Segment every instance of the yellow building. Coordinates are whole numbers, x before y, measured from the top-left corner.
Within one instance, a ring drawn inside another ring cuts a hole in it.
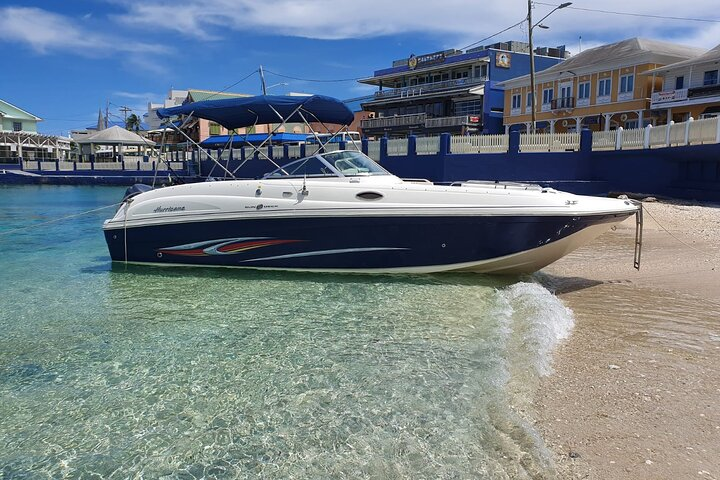
[[[618,127],[635,128],[650,124],[665,123],[664,112],[653,112],[650,108],[651,93],[661,90],[662,80],[647,73],[659,67],[700,56],[705,50],[654,40],[633,38],[615,43],[589,49],[561,63],[537,73],[535,77],[536,130],[550,133],[576,131],[586,128],[596,131],[608,131]],[[506,131],[518,129],[524,131],[530,131],[532,117],[530,87],[530,76],[526,75],[500,83],[505,90],[504,123]]]
[[[666,117],[677,122],[683,122],[690,118],[697,119],[720,116],[720,76],[718,75],[720,62],[720,44],[704,54],[692,59],[672,64],[647,72],[662,79],[662,90],[653,93],[651,99],[651,109],[656,110],[666,110]]]

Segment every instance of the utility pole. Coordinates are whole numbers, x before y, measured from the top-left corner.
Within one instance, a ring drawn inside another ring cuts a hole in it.
[[[266,95],[266,86],[263,69],[262,65],[260,65],[259,68],[259,72],[261,80],[262,91],[263,95]]]
[[[124,121],[126,125],[127,123],[127,113],[131,111],[132,111],[132,109],[126,106],[123,106],[119,108],[119,111],[123,112],[124,116]]]
[[[528,23],[528,40],[530,52],[530,64],[531,104],[531,132],[534,133],[536,128],[536,106],[535,71],[534,55],[533,36],[533,30],[536,26],[547,30],[548,26],[542,25],[542,21],[549,17],[553,13],[557,10],[565,8],[573,4],[570,2],[565,2],[557,6],[542,18],[537,23],[533,25],[532,16],[532,0],[528,0],[528,13],[527,17]]]
[[[535,91],[535,73],[534,50],[532,32],[533,28],[532,19],[532,0],[528,0],[528,13],[527,17],[528,23],[528,33],[530,56],[530,94],[531,106],[530,104],[531,112],[531,133],[535,133],[536,121],[536,114],[535,110],[536,106]]]

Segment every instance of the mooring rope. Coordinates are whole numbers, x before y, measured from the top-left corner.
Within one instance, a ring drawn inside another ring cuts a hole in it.
[[[662,225],[652,214],[646,205],[644,209],[656,223],[659,227],[674,239],[680,243],[697,252],[707,256],[715,258],[717,256],[712,253],[702,250],[695,247],[689,244],[681,239],[675,235],[669,230]]]
[[[0,231],[0,236],[6,235],[20,231],[34,228],[53,223],[55,223],[69,219],[78,217],[99,211],[110,208],[116,207],[123,202],[113,204],[109,205],[86,211],[75,214],[69,215],[55,219],[32,224],[27,226],[21,227],[16,228],[4,231]]]

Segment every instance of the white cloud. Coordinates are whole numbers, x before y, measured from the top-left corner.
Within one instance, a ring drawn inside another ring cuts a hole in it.
[[[467,39],[478,40],[522,20],[527,14],[527,2],[523,0],[508,0],[501,2],[468,2],[464,0],[446,0],[441,3],[429,0],[390,2],[382,0],[302,0],[175,0],[147,0],[140,2],[125,0],[111,0],[126,7],[128,12],[115,18],[129,25],[168,29],[203,41],[223,37],[226,29],[255,31],[273,35],[277,34],[320,39],[366,38],[387,35],[414,33],[436,36],[441,46],[463,47]],[[567,44],[577,45],[580,35],[586,42],[605,43],[635,36],[686,43],[709,48],[718,41],[717,30],[718,24],[609,14],[580,9],[591,9],[661,16],[708,18],[708,12],[716,12],[717,0],[695,0],[683,3],[679,10],[677,0],[606,0],[600,4],[593,0],[576,0],[571,7],[556,12],[544,22],[551,28],[538,33],[538,44],[549,45]],[[486,42],[523,38],[526,32],[518,27]],[[532,15],[538,20],[552,10],[552,6],[537,2]],[[548,0],[549,5],[560,3]]]
[[[161,98],[163,94],[159,94],[148,92],[143,92],[139,93],[123,91],[116,91],[112,92],[112,96],[118,97],[129,98],[135,100],[145,100],[150,101],[148,100],[154,99]]]
[[[19,7],[0,8],[0,41],[25,44],[29,46],[38,53],[43,54],[60,51],[69,52],[88,57],[102,57],[118,53],[135,54],[146,54],[154,52],[168,52],[167,48],[163,46],[131,41],[121,37],[95,31],[84,26],[79,20],[37,8]]]

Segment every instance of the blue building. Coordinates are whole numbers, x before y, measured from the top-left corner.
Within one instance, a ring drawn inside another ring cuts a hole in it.
[[[416,56],[394,61],[392,67],[376,71],[372,77],[360,80],[359,82],[379,87],[372,98],[361,105],[371,118],[361,121],[361,129],[365,136],[405,137],[409,134],[420,135],[433,135],[445,132],[454,134],[503,133],[504,89],[496,85],[500,82],[530,73],[529,44],[522,42],[510,41],[471,49],[464,51],[454,49]],[[563,61],[568,55],[564,45],[556,48],[536,48],[535,53],[535,69],[540,71]]]

